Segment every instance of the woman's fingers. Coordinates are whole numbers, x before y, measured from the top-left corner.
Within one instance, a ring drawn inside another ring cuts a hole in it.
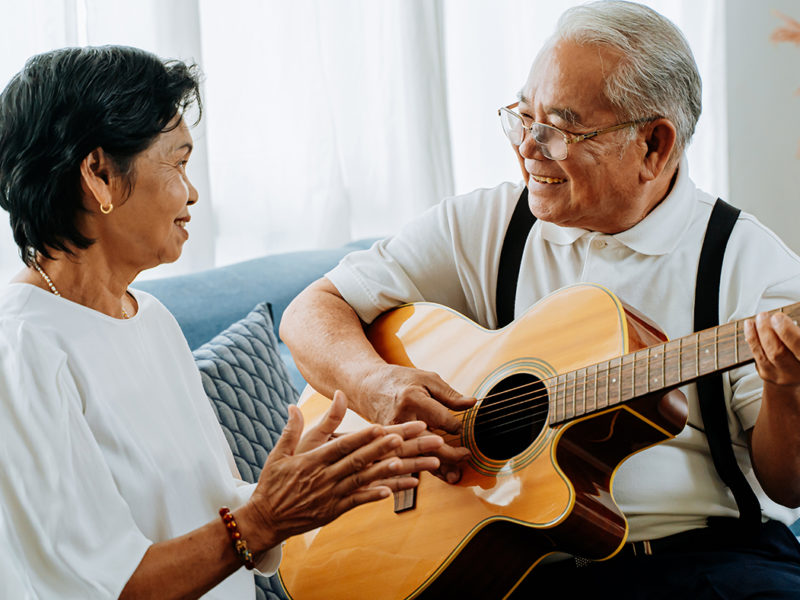
[[[352,494],[346,495],[337,502],[334,509],[335,514],[335,518],[352,509],[364,504],[384,499],[390,496],[392,491],[389,487],[383,486],[360,489]]]
[[[332,403],[318,424],[311,428],[302,437],[298,445],[296,452],[306,452],[314,449],[329,441],[340,424],[345,415],[347,407],[347,399],[343,392],[336,390]]]
[[[277,457],[294,455],[302,434],[303,426],[303,417],[299,409],[293,405],[288,406],[289,417],[286,425],[280,437],[274,447],[272,451]]]
[[[395,452],[401,447],[403,440],[399,435],[391,434],[383,436],[358,446],[353,446],[355,433],[338,439],[330,445],[352,448],[349,452],[340,456],[340,458],[328,466],[326,470],[331,478],[338,480],[366,470],[374,463],[388,456],[392,456],[391,460],[401,461],[401,459],[394,457]]]
[[[427,426],[425,422],[420,420],[413,420],[398,424],[383,426],[387,433],[394,433],[400,435],[405,439],[410,439],[424,433],[427,429]]]
[[[439,460],[435,457],[423,457],[403,458],[394,457],[384,459],[340,479],[334,487],[337,493],[344,495],[348,494],[360,488],[373,485],[377,482],[397,477],[402,477],[423,471],[435,471],[439,466]]]
[[[442,437],[434,434],[428,434],[410,439],[406,439],[396,451],[396,455],[402,457],[408,457],[434,453],[444,447],[444,441]]]
[[[324,524],[351,508],[388,497],[391,493],[410,489],[418,484],[418,479],[410,474],[425,471],[435,471],[442,465],[439,456],[446,446],[440,436],[429,432],[424,421],[414,421],[388,426],[372,425],[352,433],[336,436],[334,432],[341,422],[346,410],[347,400],[343,394],[336,393],[330,408],[320,421],[301,438],[303,420],[299,410],[293,406],[289,408],[289,421],[281,438],[267,461],[254,498],[263,513],[264,521],[281,533],[281,538]]]
[[[399,492],[418,486],[419,480],[417,477],[409,475],[405,475],[383,479],[379,479],[371,483],[368,487],[373,487],[384,486],[389,488],[393,492]]]

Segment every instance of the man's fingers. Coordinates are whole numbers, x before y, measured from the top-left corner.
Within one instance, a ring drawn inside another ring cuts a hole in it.
[[[783,314],[777,313],[771,316],[762,312],[753,319],[748,319],[744,325],[745,337],[753,354],[759,374],[764,381],[780,385],[797,385],[800,379],[800,331],[790,318]]]
[[[754,319],[747,319],[744,324],[744,328],[745,338],[748,343],[756,361],[760,365],[767,360],[766,356],[763,350]]]
[[[464,396],[452,388],[438,375],[432,374],[432,376],[427,384],[430,395],[447,407],[454,410],[464,410],[474,405],[476,401],[474,397]]]
[[[436,473],[436,475],[448,483],[453,484],[460,482],[462,472],[459,466],[448,463],[441,463],[440,467]]]
[[[783,313],[776,313],[771,316],[770,321],[773,328],[781,342],[790,350],[796,359],[800,359],[800,327],[787,315]]]
[[[459,446],[451,446],[443,443],[439,448],[432,452],[433,455],[438,457],[443,463],[456,464],[460,463],[466,460],[470,457],[470,452],[467,448]]]
[[[755,319],[755,324],[759,340],[764,351],[768,358],[772,360],[783,346],[782,343],[770,324],[770,319],[766,313],[759,313]]]
[[[462,447],[455,447],[444,444],[432,454],[440,458],[441,466],[435,474],[447,482],[452,484],[456,483],[461,479],[462,469],[470,456],[469,449]]]
[[[460,416],[452,413],[450,409],[445,406],[436,399],[432,399],[426,395],[417,399],[417,408],[415,412],[415,416],[426,423],[432,429],[436,429],[445,431],[449,433],[460,433],[462,428],[462,421]]]
[[[778,369],[787,369],[794,368],[797,363],[797,358],[792,349],[787,346],[779,335],[775,325],[784,330],[785,335],[789,335],[789,330],[791,323],[786,323],[790,320],[785,315],[775,314],[772,319],[767,313],[761,313],[755,318],[755,323],[759,340],[764,351],[769,361]]]

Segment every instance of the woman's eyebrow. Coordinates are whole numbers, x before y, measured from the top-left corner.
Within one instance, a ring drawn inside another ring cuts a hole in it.
[[[187,149],[187,153],[191,153],[193,149],[193,144],[189,142],[186,142],[182,144],[173,149],[173,152],[177,152],[183,149]]]

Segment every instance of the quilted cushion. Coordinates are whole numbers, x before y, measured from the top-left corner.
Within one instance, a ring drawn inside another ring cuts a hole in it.
[[[292,385],[285,365],[279,355],[268,304],[260,303],[248,315],[194,351],[194,357],[201,374],[202,382],[233,453],[239,472],[245,481],[256,482],[267,456],[277,440],[288,418],[288,404],[297,402],[298,393]],[[257,577],[257,599],[277,600],[284,598],[281,587],[274,578]]]

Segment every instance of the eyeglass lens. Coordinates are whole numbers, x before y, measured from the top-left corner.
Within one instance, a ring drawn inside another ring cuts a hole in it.
[[[567,145],[564,136],[556,129],[540,123],[532,123],[531,134],[545,157],[552,160],[564,160],[567,155]],[[512,144],[519,146],[524,141],[525,129],[521,120],[514,115],[506,111],[501,111],[501,121],[503,129]]]

